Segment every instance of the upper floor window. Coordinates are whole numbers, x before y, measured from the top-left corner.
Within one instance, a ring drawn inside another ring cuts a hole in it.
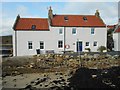
[[[72,30],[72,34],[76,34],[76,28],[73,28]]]
[[[32,25],[31,29],[32,27],[32,31],[34,29],[36,29],[36,25]]]
[[[62,48],[63,46],[63,41],[61,40],[59,41],[58,42],[58,48]]]
[[[65,16],[64,19],[66,21],[68,21],[68,16]]]
[[[85,15],[83,18],[84,21],[87,21],[87,17]]]
[[[93,46],[97,46],[97,43],[96,40],[93,44]]]
[[[86,42],[86,46],[89,46],[89,42]]]
[[[62,34],[63,33],[62,29],[59,29],[59,34]]]
[[[28,49],[33,49],[32,42],[33,41],[28,41]]]
[[[44,42],[42,41],[40,41],[40,49],[44,49]]]
[[[94,34],[95,33],[95,29],[93,28],[91,28],[91,34]]]

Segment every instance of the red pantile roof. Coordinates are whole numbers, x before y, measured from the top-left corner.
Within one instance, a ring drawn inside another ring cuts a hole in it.
[[[49,30],[48,21],[46,18],[19,18],[17,22],[16,23],[15,30],[32,30],[31,26],[32,28],[32,24],[33,25],[37,26],[36,27],[35,31],[36,30]]]
[[[120,26],[118,26],[118,27],[115,31],[115,33],[120,33]]]
[[[99,19],[101,18],[94,16],[96,15],[54,15],[53,19],[52,20],[52,24],[50,25],[55,26],[61,26],[76,27],[104,27],[106,26],[102,20],[103,19]],[[20,16],[18,16],[15,23],[14,28],[14,30],[32,30],[32,25],[35,25],[36,27],[35,31],[36,30],[49,30],[49,28],[48,19],[46,18],[20,18]],[[66,17],[68,19],[67,22],[64,18]],[[88,20],[86,20],[82,19],[84,18]]]
[[[106,26],[100,18],[95,16],[96,15],[54,15],[53,19],[52,20],[52,26],[66,26],[71,27],[71,26],[86,27],[105,27]],[[84,18],[82,17],[86,17],[88,19],[86,21],[82,19]],[[64,19],[64,17],[67,17],[68,19],[66,22]]]
[[[110,29],[113,29],[117,26],[115,25],[108,25],[107,27]]]

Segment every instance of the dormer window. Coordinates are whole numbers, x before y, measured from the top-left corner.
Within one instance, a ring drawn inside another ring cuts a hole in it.
[[[85,21],[87,21],[87,17],[84,16],[83,19]]]
[[[65,21],[68,21],[68,17],[66,15],[64,18]]]
[[[31,29],[32,27],[32,30],[34,30],[36,29],[36,25],[32,25]]]

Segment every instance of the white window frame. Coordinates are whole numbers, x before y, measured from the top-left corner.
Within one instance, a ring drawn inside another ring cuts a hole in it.
[[[60,35],[63,34],[63,31],[60,27],[59,32]]]
[[[28,49],[31,50],[33,49],[33,42],[32,41],[28,41]],[[31,47],[31,48],[30,49],[30,47]]]
[[[95,41],[93,43],[94,48],[95,47],[98,46],[98,42],[96,41]],[[95,42],[96,42],[96,46],[94,46],[95,44]]]
[[[95,28],[91,28],[91,35],[94,35],[95,33]]]
[[[76,33],[76,28],[72,28],[72,34],[75,35],[76,35],[77,31]],[[75,33],[73,33],[74,31],[75,29]]]
[[[90,46],[90,42],[87,42],[85,44],[86,47],[89,47]],[[88,45],[86,44],[88,43]]]
[[[44,41],[40,41],[39,43],[41,51],[43,49],[44,49]],[[40,44],[43,43],[43,45]],[[41,48],[42,46],[43,48]]]
[[[63,44],[63,40],[59,40],[58,43],[58,48],[63,48]],[[60,43],[61,41],[62,43]]]

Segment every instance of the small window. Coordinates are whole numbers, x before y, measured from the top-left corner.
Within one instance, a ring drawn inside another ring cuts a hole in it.
[[[59,28],[59,34],[62,34],[63,33],[61,28],[60,30]]]
[[[42,41],[40,41],[40,49],[44,49],[44,42]]]
[[[32,41],[28,41],[28,49],[32,49],[33,48],[32,45]]]
[[[32,27],[32,31],[34,29],[36,29],[36,25],[32,25],[31,29]]]
[[[94,30],[95,32],[94,28],[91,28],[91,34],[94,34]]]
[[[96,40],[93,44],[93,46],[97,46],[97,43]]]
[[[58,42],[58,48],[62,48],[63,46],[63,41],[61,40],[59,41]]]
[[[76,28],[73,28],[72,30],[72,34],[76,34]]]
[[[89,46],[89,42],[86,42],[86,46]]]
[[[87,17],[84,16],[83,19],[85,21],[87,21]]]
[[[65,16],[64,19],[66,21],[68,21],[68,16]]]

